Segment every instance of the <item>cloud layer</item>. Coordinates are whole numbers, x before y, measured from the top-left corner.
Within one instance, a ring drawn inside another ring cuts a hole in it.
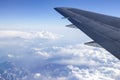
[[[55,78],[53,77],[52,77],[49,79],[50,76],[49,75],[47,79],[51,80],[55,80],[55,79],[57,80],[61,79],[59,80],[119,80],[120,78],[120,64],[119,60],[115,58],[115,57],[105,50],[103,49],[91,47],[86,46],[79,44],[75,45],[70,45],[63,47],[58,47],[53,46],[50,50],[48,53],[48,51],[43,49],[44,50],[36,50],[38,51],[42,51],[46,52],[45,55],[48,54],[49,56],[48,60],[50,63],[65,64],[66,66],[70,71],[69,70],[69,75],[67,76],[58,77],[54,79]],[[43,76],[42,78],[44,78]],[[46,77],[45,78],[46,80]]]
[[[22,65],[27,66],[30,68],[32,68],[36,67],[37,72],[33,74],[33,78],[36,80],[80,80],[120,80],[120,61],[113,56],[108,52],[105,50],[100,48],[90,47],[83,45],[78,43],[73,45],[67,44],[63,46],[58,45],[62,43],[59,42],[61,35],[51,33],[51,32],[44,31],[38,32],[31,32],[11,31],[0,31],[0,43],[4,43],[2,42],[6,43],[1,45],[0,51],[5,54],[2,54],[7,56],[9,60],[14,61]],[[14,43],[12,42],[16,42],[17,45],[9,46],[10,45]],[[4,46],[7,43],[8,46]],[[19,45],[17,44],[21,44],[21,48]],[[54,42],[57,42],[55,45]],[[6,39],[7,37],[7,41]],[[56,73],[56,77],[55,75]]]
[[[29,39],[33,39],[37,38],[44,39],[49,39],[54,40],[59,38],[60,37],[62,36],[55,34],[54,34],[50,32],[45,31],[37,32],[30,32],[16,31],[0,31],[0,38],[16,38]]]

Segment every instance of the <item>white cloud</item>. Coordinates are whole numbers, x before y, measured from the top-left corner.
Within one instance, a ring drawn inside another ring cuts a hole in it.
[[[40,55],[47,56],[49,55],[48,60],[49,58],[51,59],[53,58],[54,60],[53,63],[64,64],[69,65],[66,67],[70,69],[68,76],[57,77],[55,78],[49,75],[45,77],[43,75],[42,79],[45,80],[120,80],[120,61],[113,56],[108,52],[105,50],[100,48],[90,47],[83,45],[79,44],[77,45],[69,45],[64,47],[60,47],[54,46],[52,47],[48,50],[44,49],[44,47],[42,48],[35,48],[35,51],[39,53],[40,52]],[[41,52],[45,51],[43,52],[45,53],[41,53]],[[57,59],[54,59],[55,57]]]
[[[16,57],[12,54],[8,54],[8,56],[7,54],[8,58],[12,58]]]
[[[40,78],[42,80],[120,80],[120,61],[118,60],[109,53],[106,50],[92,47],[85,46],[80,44],[76,45],[66,45],[65,47],[61,46],[58,47],[58,45],[54,46],[53,45],[49,45],[49,41],[47,45],[44,45],[44,43],[46,40],[44,42],[44,39],[51,40],[55,40],[61,37],[60,35],[54,34],[50,32],[45,31],[39,32],[30,32],[12,31],[0,31],[0,39],[5,38],[19,38],[24,39],[29,41],[32,40],[37,43],[33,45],[35,45],[35,46],[31,45],[28,47],[23,51],[23,53],[14,55],[12,54],[8,54],[8,57],[11,58],[12,58],[19,55],[26,56],[29,61],[28,57],[32,61],[31,59],[35,59],[36,57],[34,56],[38,56],[37,60],[40,60],[42,64],[42,58],[44,60],[49,59],[47,60],[52,62],[47,62],[50,63],[64,64],[69,65],[66,67],[70,69],[69,75],[67,76],[57,77],[55,78],[49,75],[47,76],[42,75],[44,74],[36,73],[34,76],[34,78],[36,78],[39,80],[38,78]],[[38,42],[34,41],[37,39],[43,39],[43,43],[39,41]],[[28,51],[32,51],[32,52],[26,54],[27,51],[26,50],[27,48]],[[85,66],[87,68],[80,68],[81,66]],[[39,46],[38,45],[36,46],[36,44],[43,44]],[[19,47],[18,50],[20,50],[21,51]],[[12,41],[15,42],[15,40]],[[22,48],[24,48],[23,45]],[[55,61],[52,61],[53,59]],[[25,43],[24,45],[26,45]],[[5,42],[4,43],[5,45]],[[26,60],[26,57],[25,58]],[[40,59],[39,58],[40,56]]]
[[[34,38],[46,39],[55,40],[63,36],[56,34],[46,31],[36,32],[30,32],[16,31],[0,31],[0,38],[16,38],[29,39],[36,39]]]
[[[81,60],[79,61],[83,60],[81,61],[85,60],[84,61],[88,60],[91,61],[92,60],[94,64],[94,61],[97,62],[95,61],[107,63],[109,61],[116,61],[118,60],[105,50],[103,49],[93,47],[89,47],[84,45],[79,44],[74,46],[59,47],[53,47],[54,50],[57,51],[57,54],[56,53],[53,55],[58,55],[61,56],[59,55],[66,57],[64,56],[68,56],[74,60],[74,59],[77,60]]]
[[[49,58],[50,56],[50,54],[46,52],[39,51],[34,53],[36,54],[36,55],[43,58]]]
[[[67,80],[120,80],[120,61],[113,56],[111,55],[112,54],[103,49],[91,47],[86,46],[79,44],[80,45],[76,45],[72,46],[72,45],[64,47],[60,47],[54,46],[53,48],[53,52],[50,54],[54,57],[52,58],[56,57],[60,59],[57,60],[53,62],[63,64],[71,65],[67,67],[71,70],[71,74],[65,78],[67,78]],[[81,68],[78,66],[85,66],[88,68]],[[60,57],[62,58],[59,58]]]
[[[103,73],[102,74],[99,70],[95,69],[97,70],[91,69],[79,69],[79,67],[75,67],[71,65],[67,67],[70,69],[71,69],[71,76],[69,76],[70,80],[72,79],[70,78],[75,78],[77,80],[116,80],[112,78],[112,75],[111,77],[107,76]],[[109,74],[109,73],[108,72],[108,74]]]
[[[39,73],[35,73],[34,76],[35,79],[39,79],[41,76],[41,74]]]

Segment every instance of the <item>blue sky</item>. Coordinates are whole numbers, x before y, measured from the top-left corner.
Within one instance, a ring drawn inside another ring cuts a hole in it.
[[[70,22],[64,19],[61,19],[61,17],[63,17],[52,8],[59,7],[73,7],[82,9],[95,12],[106,14],[114,16],[120,16],[119,6],[120,2],[119,0],[83,0],[0,0],[0,30],[11,30],[28,31],[41,31],[41,30],[54,32],[57,33],[62,34],[66,36],[71,36],[69,37],[74,38],[77,40],[81,38],[80,35],[81,34],[83,34],[78,30],[70,29],[65,27],[65,25],[71,24]]]
[[[68,7],[73,7],[87,10],[91,11],[98,12],[115,16],[120,16],[119,13],[120,13],[119,9],[119,5],[120,1],[118,0],[109,0],[111,1],[105,0],[0,0],[0,29],[5,30],[13,29],[18,30],[31,30],[50,29],[56,29],[56,26],[59,31],[60,27],[64,27],[64,25],[69,24],[67,20],[62,20],[60,15],[52,8],[56,7],[63,7],[61,6]]]

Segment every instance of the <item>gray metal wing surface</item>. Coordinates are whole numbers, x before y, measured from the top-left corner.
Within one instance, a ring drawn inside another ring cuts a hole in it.
[[[104,48],[120,60],[120,18],[109,16],[105,15],[92,12],[82,10],[78,9],[72,8],[58,7],[60,8],[55,8],[55,10],[59,12],[59,13],[65,17],[79,29],[81,30],[91,38],[98,44]]]

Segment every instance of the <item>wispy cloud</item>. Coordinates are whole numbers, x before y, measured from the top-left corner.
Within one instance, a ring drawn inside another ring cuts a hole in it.
[[[56,34],[46,31],[34,32],[30,32],[16,31],[0,31],[0,38],[16,38],[29,39],[36,39],[34,38],[47,39],[54,40],[59,38],[62,36],[57,34]]]

